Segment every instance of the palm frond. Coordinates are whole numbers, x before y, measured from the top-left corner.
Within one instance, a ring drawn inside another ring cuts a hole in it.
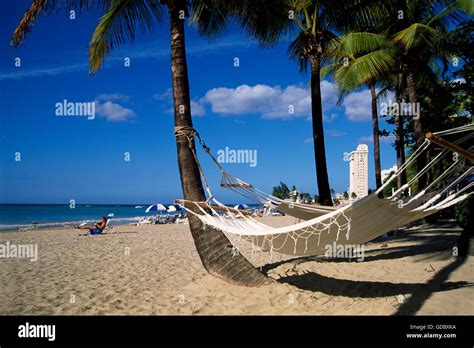
[[[65,10],[76,9],[80,11],[84,10],[88,10],[95,7],[99,9],[104,7],[105,1],[83,0],[33,0],[32,4],[24,14],[20,22],[13,33],[11,40],[11,46],[16,47],[22,43],[31,30],[33,25],[41,14],[49,14],[56,10],[67,9]]]
[[[230,12],[233,16],[248,33],[252,37],[258,40],[262,46],[273,46],[277,41],[291,30],[295,21],[289,18],[289,11],[293,9],[288,5],[288,0],[242,0],[238,1],[227,1],[232,8]]]
[[[381,50],[373,51],[351,61],[347,66],[343,66],[335,72],[335,80],[341,90],[353,90],[367,83],[372,80],[377,80],[382,75],[393,68],[395,61],[395,51],[391,50],[383,49]]]
[[[474,2],[471,0],[457,0],[458,5],[460,9],[464,10],[468,15],[472,15],[474,12]]]
[[[393,40],[398,43],[401,44],[405,51],[409,51],[412,48],[421,44],[425,44],[431,47],[436,47],[435,41],[440,39],[437,31],[429,26],[421,23],[415,23],[393,35]]]
[[[293,60],[298,63],[298,67],[300,71],[306,71],[308,66],[309,60],[309,55],[307,51],[310,45],[310,38],[308,34],[304,32],[299,32],[295,38],[290,44],[287,51],[289,56]]]
[[[228,19],[232,10],[232,6],[229,6],[229,2],[224,0],[191,0],[190,6],[192,11],[190,18],[190,24],[194,24],[201,35],[209,37],[222,34],[226,28]]]
[[[109,2],[109,6],[104,15],[100,18],[99,23],[96,27],[89,44],[89,71],[93,73],[99,69],[105,58],[115,46],[122,44],[127,41],[133,41],[135,37],[137,23],[144,29],[151,30],[155,23],[161,21],[162,17],[162,7],[158,1],[142,0],[144,1],[124,0],[113,0]]]
[[[390,41],[384,35],[368,32],[352,32],[338,38],[339,44],[338,51],[346,52],[351,55],[357,57],[372,51],[388,48],[390,48],[393,46]]]

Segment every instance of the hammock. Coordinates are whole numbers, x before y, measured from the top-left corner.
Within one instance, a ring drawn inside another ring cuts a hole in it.
[[[233,243],[243,240],[251,242],[254,249],[295,256],[324,254],[326,246],[336,242],[340,245],[353,245],[365,243],[389,231],[425,217],[462,201],[473,193],[473,181],[474,167],[468,164],[474,157],[471,144],[474,136],[474,125],[469,125],[431,134],[431,140],[427,140],[411,155],[410,159],[393,174],[377,191],[338,209],[318,206],[311,209],[309,205],[287,203],[263,192],[225,172],[194,129],[181,127],[175,129],[175,136],[186,136],[190,142],[195,135],[203,147],[223,173],[222,186],[259,201],[267,201],[282,208],[295,211],[306,216],[308,220],[289,226],[276,228],[268,226],[245,214],[231,210],[213,197],[193,149],[193,152],[209,196],[206,202],[194,202],[194,207],[185,206],[186,210],[200,219],[203,223],[221,231],[226,234]],[[421,154],[433,149],[434,145],[444,140],[440,136],[449,136],[453,134],[461,135],[450,148],[442,149],[424,168],[388,198],[379,198],[379,194],[413,164]],[[413,197],[407,195],[408,188],[416,184],[421,176],[440,168],[448,162],[447,168],[441,168],[442,172]],[[468,151],[459,145],[467,145]],[[221,212],[217,212],[216,205]],[[214,202],[215,206],[209,203]]]

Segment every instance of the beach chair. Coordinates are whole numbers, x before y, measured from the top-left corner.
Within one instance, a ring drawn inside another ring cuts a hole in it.
[[[114,226],[110,223],[111,219],[107,219],[107,222],[105,227],[102,233],[108,233],[113,231]]]
[[[17,230],[22,231],[28,231],[37,230],[38,228],[38,224],[40,223],[36,222],[32,222],[29,226],[20,228]]]

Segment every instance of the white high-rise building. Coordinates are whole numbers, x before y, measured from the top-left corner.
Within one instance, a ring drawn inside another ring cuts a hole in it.
[[[350,177],[349,198],[352,199],[352,194],[355,193],[359,199],[368,195],[368,146],[365,144],[359,144],[356,151],[354,151],[349,154],[350,164]]]

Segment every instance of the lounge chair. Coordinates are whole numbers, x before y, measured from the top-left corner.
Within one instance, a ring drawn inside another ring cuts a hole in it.
[[[20,228],[19,227],[18,231],[28,231],[37,230],[38,228],[38,224],[40,223],[36,222],[32,222],[29,226]]]

